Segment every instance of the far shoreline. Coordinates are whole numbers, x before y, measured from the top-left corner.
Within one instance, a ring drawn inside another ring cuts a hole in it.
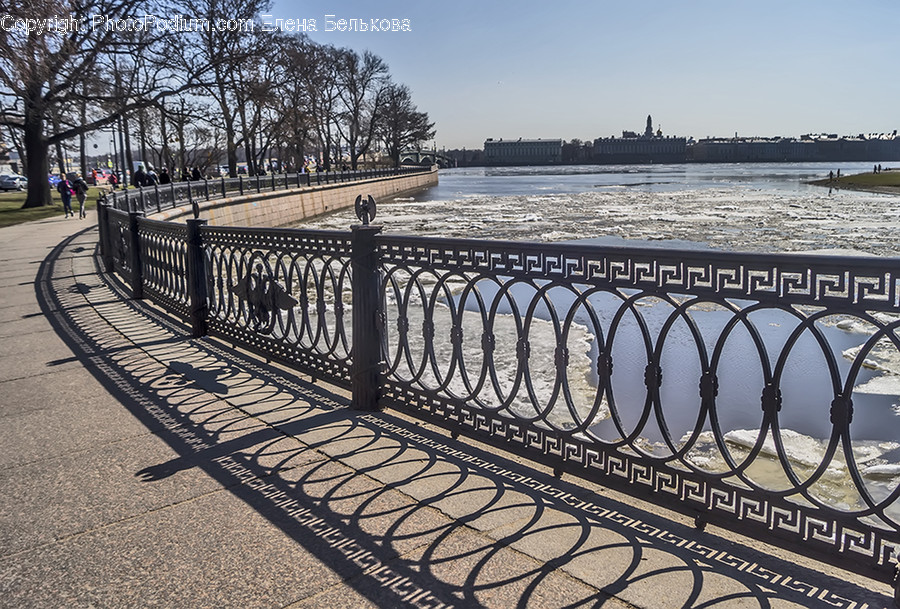
[[[876,173],[872,172],[836,177],[832,179],[827,178],[808,182],[809,184],[844,190],[850,190],[874,193],[900,195],[900,169],[885,169]]]

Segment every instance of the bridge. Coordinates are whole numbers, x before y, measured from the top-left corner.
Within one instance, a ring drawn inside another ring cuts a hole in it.
[[[430,151],[426,150],[406,150],[401,153],[400,157],[401,165],[420,165],[425,166],[436,165],[440,168],[456,167],[458,165],[456,160],[434,150]]]

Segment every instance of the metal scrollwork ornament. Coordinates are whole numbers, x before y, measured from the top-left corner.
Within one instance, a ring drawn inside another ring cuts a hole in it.
[[[272,278],[270,273],[265,272],[261,264],[257,264],[253,272],[239,280],[232,288],[233,293],[240,299],[248,303],[251,317],[255,320],[254,331],[260,332],[269,325],[275,319],[269,315],[278,309],[289,310],[296,306],[298,302],[289,292]]]
[[[376,213],[376,203],[373,197],[370,194],[365,201],[362,195],[360,195],[356,198],[355,205],[355,211],[356,215],[360,220],[364,226],[369,225],[370,221],[375,219]]]

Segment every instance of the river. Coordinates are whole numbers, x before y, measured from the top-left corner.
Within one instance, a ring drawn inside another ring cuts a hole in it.
[[[834,190],[806,184],[840,169],[843,175],[872,170],[872,163],[841,164],[795,163],[787,164],[706,164],[442,169],[439,184],[412,197],[379,204],[377,221],[385,231],[435,236],[547,241],[593,240],[600,243],[617,244],[704,247],[732,251],[821,251],[848,250],[884,256],[900,256],[900,196]],[[309,222],[303,226],[337,229],[345,229],[356,220],[351,209]]]

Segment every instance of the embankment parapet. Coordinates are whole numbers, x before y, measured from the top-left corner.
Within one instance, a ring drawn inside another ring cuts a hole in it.
[[[357,195],[372,196],[378,201],[408,194],[438,184],[438,172],[435,167],[432,171],[396,177],[373,178],[368,180],[231,196],[226,198],[199,202],[201,216],[212,226],[277,227],[291,225],[308,218],[353,206]],[[148,216],[156,220],[183,221],[194,216],[191,205],[186,202],[180,206],[164,210]]]

